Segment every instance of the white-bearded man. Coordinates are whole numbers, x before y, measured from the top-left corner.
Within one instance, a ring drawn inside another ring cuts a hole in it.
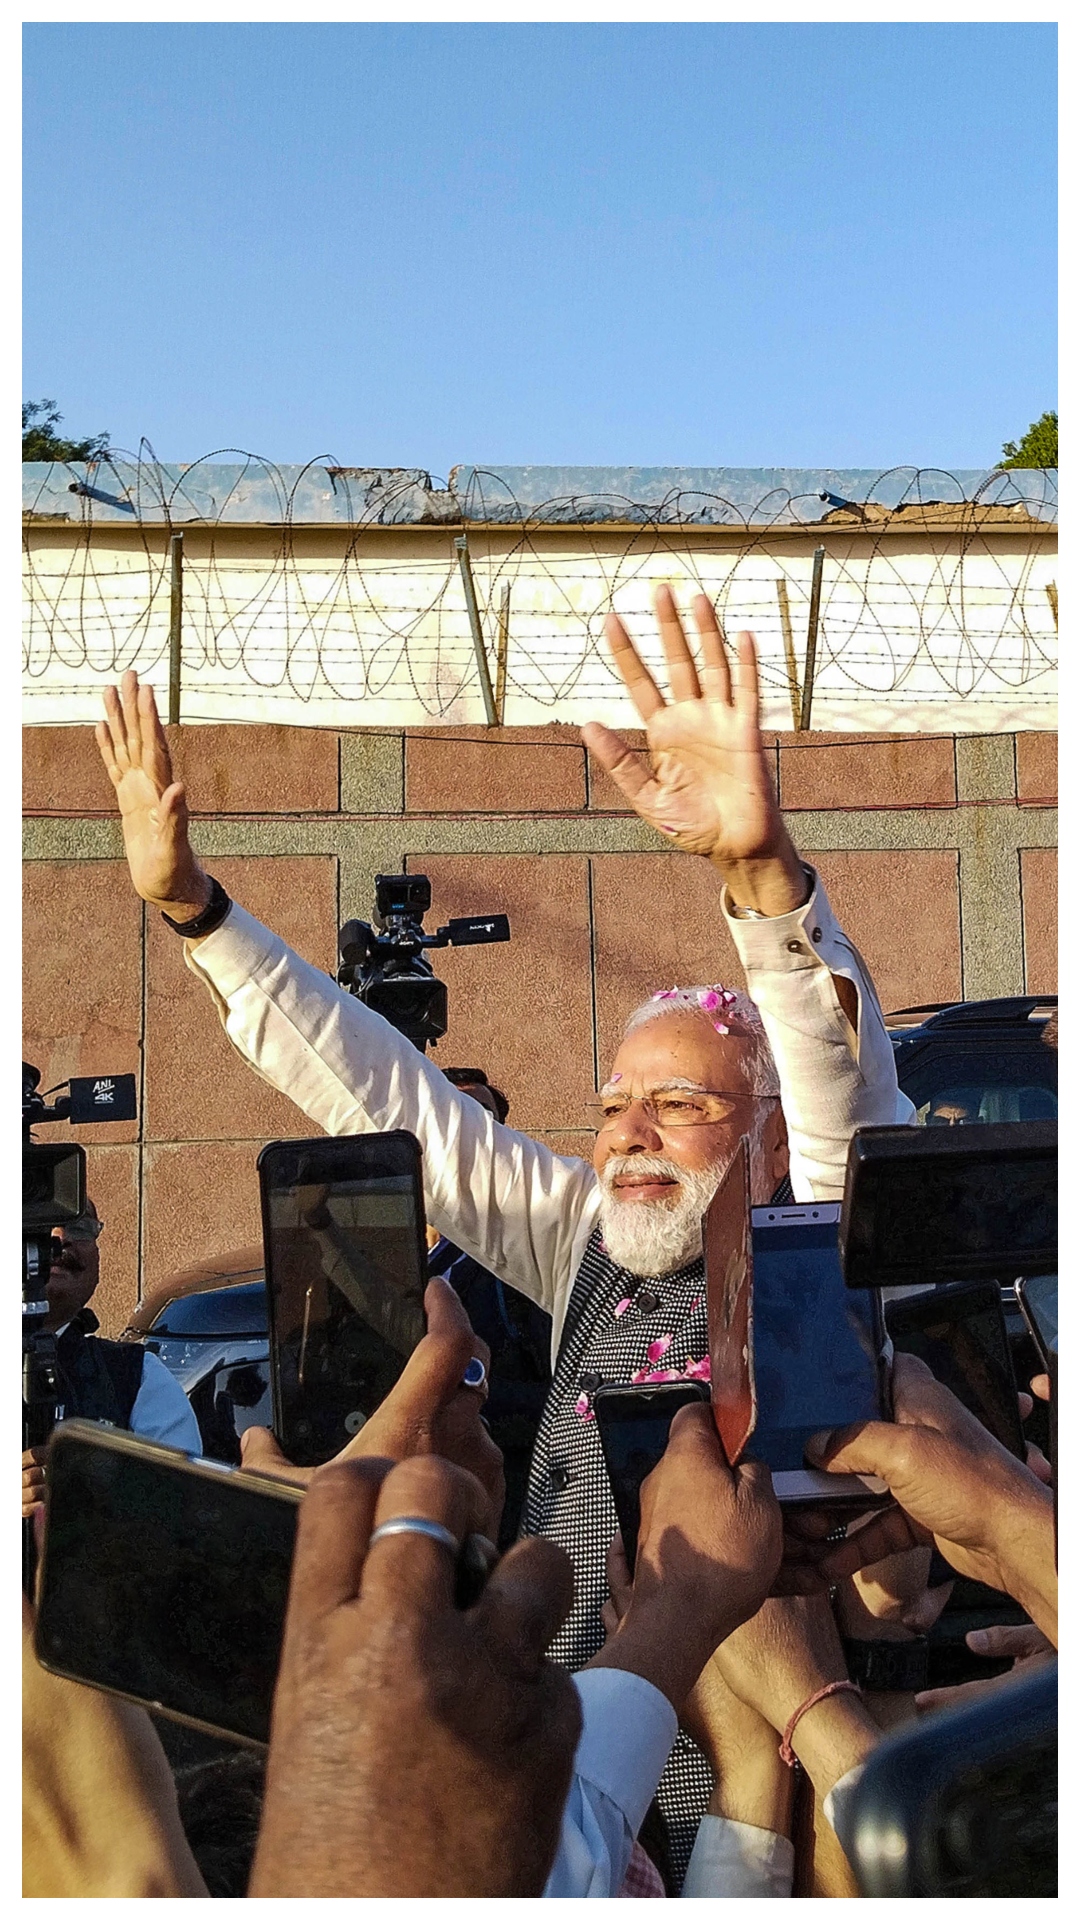
[[[197,863],[188,839],[186,797],[173,776],[152,693],[128,673],[118,694],[110,688],[97,739],[117,793],[134,887],[184,935],[186,963],[211,990],[231,1041],[254,1068],[330,1134],[408,1128],[423,1146],[427,1216],[457,1246],[553,1315],[553,1380],[532,1461],[523,1529],[564,1545],[575,1563],[576,1604],[552,1651],[577,1670],[601,1647],[606,1554],[617,1524],[590,1403],[597,1385],[651,1377],[706,1377],[707,1343],[700,1217],[741,1135],[752,1139],[752,1200],[840,1198],[849,1141],[856,1126],[911,1121],[872,983],[861,957],[836,925],[818,876],[799,861],[781,816],[759,728],[756,660],[752,636],[740,633],[732,663],[709,600],[693,603],[703,661],[696,665],[669,588],[658,588],[656,606],[673,697],[666,702],[616,615],[605,629],[616,666],[647,729],[651,772],[618,734],[594,722],[582,731],[587,746],[637,812],[676,848],[710,860],[718,875],[717,903],[740,953],[749,993],[716,986],[660,990],[631,1020],[600,1096],[593,1166],[563,1157],[493,1119],[385,1022],[234,905]],[[659,1789],[680,1882],[711,1783],[704,1757],[681,1735]]]

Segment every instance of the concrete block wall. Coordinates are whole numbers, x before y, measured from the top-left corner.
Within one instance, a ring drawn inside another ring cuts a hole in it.
[[[511,944],[439,954],[436,967],[450,988],[450,1030],[434,1056],[442,1065],[481,1064],[510,1097],[512,1121],[564,1152],[589,1151],[583,1107],[631,1009],[658,985],[739,978],[736,957],[717,915],[717,882],[709,867],[663,848],[586,758],[575,728],[349,731],[261,726],[192,726],[173,730],[173,752],[195,815],[193,839],[228,891],[314,963],[332,972],[340,922],[369,913],[374,873],[410,867],[432,877],[432,927],[453,914],[504,910],[511,919]],[[106,1330],[121,1328],[140,1293],[179,1266],[259,1239],[255,1153],[268,1138],[306,1133],[309,1123],[233,1054],[209,998],[182,964],[180,943],[131,893],[111,793],[89,728],[29,728],[24,732],[25,890],[24,1056],[42,1068],[44,1087],[80,1072],[137,1072],[141,1081],[140,1118],[129,1126],[75,1129],[90,1149],[90,1185],[105,1220],[99,1305]],[[841,921],[872,967],[884,1007],[1056,988],[1056,736],[1044,733],[981,736],[769,735],[775,777],[797,846],[821,871]]]

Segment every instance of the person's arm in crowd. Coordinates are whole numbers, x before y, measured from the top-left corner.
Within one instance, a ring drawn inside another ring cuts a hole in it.
[[[967,1705],[989,1693],[1014,1684],[1017,1679],[1026,1677],[1056,1657],[1055,1648],[1039,1629],[1030,1623],[975,1629],[965,1635],[966,1646],[976,1655],[990,1659],[1010,1658],[1013,1664],[1007,1672],[948,1686],[927,1689],[915,1695],[915,1706],[920,1713]]]
[[[642,1485],[639,1544],[632,1586],[618,1542],[609,1556],[609,1576],[621,1600],[606,1617],[610,1633],[605,1645],[577,1678],[585,1719],[558,1855],[545,1892],[554,1897],[611,1897],[619,1893],[638,1829],[678,1732],[678,1712],[718,1642],[754,1612],[773,1581],[780,1555],[780,1519],[767,1470],[756,1464],[728,1468],[708,1408],[694,1406],[676,1415],[664,1457]]]
[[[538,1896],[554,1859],[582,1716],[573,1681],[544,1657],[572,1602],[572,1570],[560,1548],[536,1538],[520,1542],[499,1562],[475,1607],[454,1607],[454,1556],[441,1541],[408,1532],[373,1540],[377,1527],[406,1516],[436,1523],[461,1542],[485,1517],[484,1493],[468,1473],[429,1457],[397,1464],[368,1460],[332,1463],[316,1472],[301,1506],[281,1664],[274,1701],[263,1816],[249,1891],[251,1897],[365,1898]]]
[[[146,1349],[144,1353],[142,1378],[130,1417],[130,1431],[136,1436],[190,1453],[202,1454],[202,1440],[197,1418],[182,1387],[158,1356]]]
[[[885,1481],[897,1504],[852,1531],[840,1545],[806,1551],[817,1578],[834,1581],[912,1545],[934,1543],[955,1571],[1008,1593],[1021,1605],[1052,1644],[1057,1645],[1057,1584],[1052,1493],[1027,1467],[1004,1449],[915,1356],[897,1353],[892,1372],[894,1423],[867,1422],[815,1437],[806,1450],[811,1463],[831,1471],[875,1474]],[[799,1555],[790,1534],[784,1551]]]
[[[583,1162],[560,1157],[529,1137],[499,1124],[485,1108],[449,1083],[438,1068],[383,1019],[234,904],[220,928],[183,946],[186,963],[211,991],[231,1042],[259,1075],[288,1096],[308,1117],[332,1136],[404,1128],[417,1135],[422,1149],[429,1220],[461,1248],[557,1317],[598,1211],[595,1176]],[[130,672],[105,695],[107,719],[96,728],[99,747],[116,792],[132,882],[142,898],[180,924],[196,919],[208,905],[211,883],[190,846],[185,788],[173,779],[169,750],[151,689]]]
[[[46,1672],[34,1658],[32,1611],[23,1601],[23,1896],[31,1898],[88,1898],[205,1897],[208,1893],[181,1827],[173,1778],[161,1744],[147,1714],[132,1704]]]
[[[649,772],[621,735],[596,722],[583,728],[585,743],[638,813],[676,847],[709,859],[724,883],[723,911],[776,1059],[789,1138],[792,1184],[797,1198],[837,1199],[842,1196],[848,1146],[853,1130],[860,1125],[908,1123],[915,1111],[898,1087],[893,1053],[869,971],[831,913],[820,878],[801,863],[783,821],[760,728],[757,660],[752,634],[739,633],[731,663],[712,603],[702,594],[693,603],[702,661],[695,665],[670,588],[660,586],[654,598],[670,681],[671,699],[666,703],[618,616],[609,615],[605,630],[613,660],[646,728],[653,765]]]
[[[795,1861],[790,1842],[782,1839],[790,1819],[790,1797],[776,1777],[776,1767],[791,1780],[790,1770],[779,1754],[779,1742],[796,1711],[831,1683],[848,1679],[843,1650],[827,1597],[768,1599],[755,1617],[720,1645],[691,1702],[690,1727],[718,1768],[718,1783],[701,1826],[683,1890],[685,1896],[707,1897],[737,1890],[772,1896],[790,1894]],[[827,1695],[801,1714],[791,1735],[791,1745],[831,1823],[837,1798],[851,1787],[881,1735],[864,1701],[848,1690]],[[753,1740],[731,1713],[732,1697],[767,1726],[772,1759],[761,1736]],[[747,1884],[733,1885],[733,1873]]]

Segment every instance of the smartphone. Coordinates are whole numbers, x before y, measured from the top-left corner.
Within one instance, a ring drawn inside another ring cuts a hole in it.
[[[423,1305],[427,1261],[420,1147],[410,1132],[272,1142],[257,1158],[261,1194],[274,1429],[287,1456],[299,1465],[318,1465],[334,1456],[356,1434],[392,1388],[426,1329]]]
[[[1045,1369],[1049,1371],[1051,1350],[1055,1353],[1058,1332],[1057,1277],[1055,1273],[1022,1278],[1015,1283],[1015,1291],[1020,1308]]]
[[[1026,1445],[1018,1409],[1017,1388],[999,1287],[993,1280],[945,1285],[907,1298],[889,1300],[885,1306],[886,1325],[896,1348],[920,1358],[941,1381],[1015,1457],[1026,1460]]]
[[[119,1695],[196,1728],[254,1746],[268,1743],[271,1708],[281,1649],[301,1488],[187,1455],[100,1424],[72,1419],[54,1429],[47,1460],[45,1529],[34,1641],[40,1664],[57,1674]]]
[[[608,1385],[598,1388],[593,1397],[593,1407],[629,1569],[633,1574],[640,1526],[640,1487],[664,1454],[673,1417],[684,1406],[709,1402],[708,1388],[699,1381],[676,1381],[637,1386]]]
[[[756,1422],[745,1448],[745,1457],[764,1461],[772,1468],[774,1490],[782,1504],[843,1506],[850,1515],[890,1502],[886,1486],[874,1476],[832,1474],[805,1466],[805,1445],[814,1433],[860,1421],[891,1420],[889,1373],[891,1350],[876,1289],[856,1294],[845,1288],[840,1267],[837,1234],[840,1210],[837,1203],[815,1202],[785,1207],[760,1207],[752,1210],[752,1352],[756,1398]]]
[[[1011,1122],[958,1128],[869,1127],[856,1130],[849,1147],[839,1238],[845,1284],[850,1288],[888,1287],[987,1278],[1009,1283],[1018,1273],[1054,1272],[1057,1266],[1057,1131],[1056,1122]]]

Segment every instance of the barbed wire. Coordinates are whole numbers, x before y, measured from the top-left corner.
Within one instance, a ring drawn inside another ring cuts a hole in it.
[[[678,487],[645,504],[631,494],[578,492],[522,503],[501,473],[470,469],[441,488],[422,472],[345,469],[323,460],[292,470],[225,449],[183,469],[165,467],[144,443],[136,456],[109,450],[96,465],[37,469],[25,512],[26,592],[23,655],[27,718],[82,719],[96,715],[100,686],[132,665],[153,681],[168,669],[172,533],[183,532],[182,678],[184,719],[287,718],[311,724],[458,724],[483,718],[474,640],[454,537],[465,533],[493,680],[500,655],[507,723],[633,717],[602,640],[603,617],[615,608],[659,666],[649,592],[658,579],[670,579],[678,596],[707,592],[728,632],[750,626],[758,636],[766,720],[788,727],[803,660],[816,543],[825,547],[814,685],[815,725],[895,726],[950,707],[945,725],[1032,725],[1054,724],[1057,644],[1056,558],[1047,532],[1044,476],[1019,470],[990,475],[971,498],[959,476],[909,469],[878,477],[860,502],[772,487],[752,501]]]

